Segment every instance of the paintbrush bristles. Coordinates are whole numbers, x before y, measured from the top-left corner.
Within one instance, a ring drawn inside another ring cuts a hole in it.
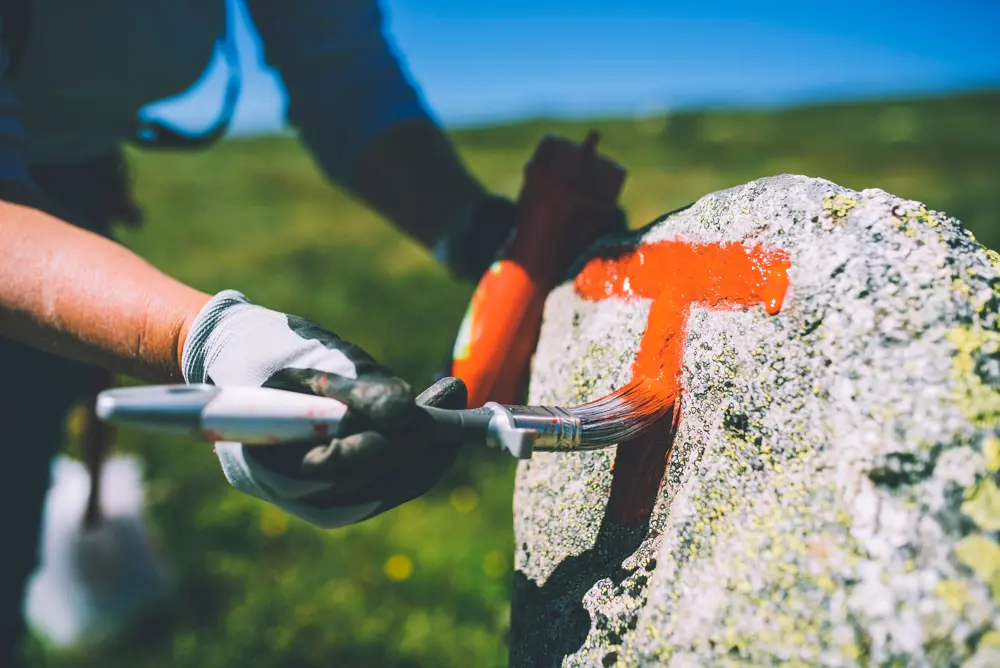
[[[625,442],[641,435],[670,413],[673,406],[673,399],[660,383],[644,378],[636,378],[615,392],[592,402],[565,410],[582,422],[581,446],[601,447]]]

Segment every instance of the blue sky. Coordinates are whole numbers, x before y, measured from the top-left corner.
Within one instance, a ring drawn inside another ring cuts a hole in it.
[[[390,34],[427,101],[439,118],[451,125],[486,123],[539,115],[584,116],[590,114],[644,115],[682,106],[756,106],[964,89],[1000,84],[1000,44],[995,34],[1000,22],[1000,0],[932,2],[890,0],[848,1],[837,4],[759,0],[752,2],[541,0],[383,0]],[[237,34],[243,63],[244,89],[234,128],[242,133],[280,128],[283,100],[280,84],[261,65],[254,34],[242,19]],[[218,109],[222,78],[221,68],[215,68],[189,97],[175,105],[170,115],[196,127]]]

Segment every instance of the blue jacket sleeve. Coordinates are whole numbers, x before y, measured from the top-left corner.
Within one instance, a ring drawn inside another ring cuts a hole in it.
[[[18,100],[7,75],[9,65],[8,50],[0,40],[0,180],[29,184],[31,180],[22,158],[26,142],[26,135],[20,119],[20,110]]]
[[[247,0],[247,5],[262,39],[265,61],[276,68],[288,93],[288,118],[326,173],[334,180],[349,186],[349,169],[354,159],[376,135],[399,122],[430,118],[418,93],[407,78],[383,33],[383,17],[376,0]]]

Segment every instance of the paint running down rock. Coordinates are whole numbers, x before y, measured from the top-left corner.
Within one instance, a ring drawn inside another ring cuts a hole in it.
[[[669,455],[680,417],[680,370],[683,360],[688,318],[693,304],[712,309],[730,310],[760,304],[772,315],[779,312],[788,288],[788,255],[780,250],[766,250],[755,244],[735,242],[703,243],[671,240],[611,249],[588,261],[573,281],[577,294],[589,300],[646,298],[652,300],[646,326],[633,367],[633,378],[653,379],[664,386],[662,401],[673,408],[672,420],[632,441],[622,443],[615,464],[608,504],[609,518],[617,523],[636,524],[648,521]]]
[[[669,333],[686,321],[675,348],[680,413],[675,435],[659,434],[649,443],[575,454],[540,454],[520,467],[515,495],[516,586],[512,617],[512,666],[821,664],[826,665],[1000,665],[1000,488],[1000,277],[1000,256],[982,248],[957,221],[879,190],[852,192],[824,180],[782,175],[711,195],[627,238],[607,239],[582,262],[576,279],[559,287],[550,297],[532,371],[531,403],[575,406],[627,384],[640,366],[671,359]],[[712,297],[659,290],[649,282],[692,248],[739,255],[704,258],[716,278],[734,271],[733,259],[754,257],[744,289]],[[615,500],[615,485],[633,493],[623,509]],[[634,481],[653,471],[648,494]],[[787,291],[777,290],[786,271]],[[637,498],[649,496],[644,513]]]

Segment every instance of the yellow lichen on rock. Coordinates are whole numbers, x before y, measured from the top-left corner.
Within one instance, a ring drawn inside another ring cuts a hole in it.
[[[960,562],[972,570],[979,580],[991,588],[992,596],[996,599],[1000,593],[1000,546],[993,540],[982,535],[973,534],[962,539],[955,545],[955,555]]]
[[[1000,439],[995,435],[987,437],[983,445],[983,454],[987,471],[992,474],[1000,471]]]
[[[981,481],[970,490],[968,497],[962,505],[962,512],[975,521],[978,526],[988,531],[995,531],[1000,530],[1000,490],[990,477]]]
[[[857,205],[857,200],[845,194],[837,194],[825,198],[822,203],[822,209],[829,212],[833,217],[838,218],[846,217],[849,211]]]
[[[964,417],[979,427],[992,428],[1000,425],[1000,390],[984,383],[977,372],[977,358],[984,356],[995,356],[1000,353],[1000,333],[979,328],[959,327],[948,333],[948,340],[956,347],[952,365],[952,376],[955,383],[955,400]]]
[[[1000,253],[994,250],[987,250],[986,255],[989,260],[996,271],[1000,273]]]
[[[948,606],[952,611],[960,613],[972,600],[968,585],[965,581],[959,580],[942,580],[935,588],[935,594],[941,598]]]

